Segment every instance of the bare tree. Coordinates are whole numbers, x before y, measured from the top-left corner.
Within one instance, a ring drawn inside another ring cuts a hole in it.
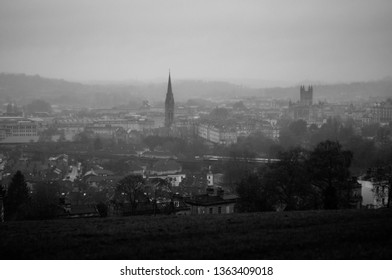
[[[116,198],[121,201],[130,203],[131,207],[131,213],[134,214],[138,203],[144,196],[143,188],[145,184],[144,178],[140,175],[130,175],[125,177],[119,181],[116,187]]]

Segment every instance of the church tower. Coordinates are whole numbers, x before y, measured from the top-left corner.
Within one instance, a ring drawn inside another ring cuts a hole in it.
[[[313,103],[313,86],[309,86],[307,90],[306,91],[305,86],[301,86],[300,89],[300,104],[302,105],[311,106]]]
[[[165,127],[169,128],[172,126],[174,119],[174,99],[172,91],[171,80],[170,73],[169,71],[168,87],[166,95],[165,106]]]

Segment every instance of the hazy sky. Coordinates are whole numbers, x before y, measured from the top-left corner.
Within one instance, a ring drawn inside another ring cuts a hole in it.
[[[328,82],[378,79],[392,74],[392,0],[236,0],[63,0],[0,0],[0,72],[25,73],[74,80],[114,80],[166,78],[169,67],[175,79],[254,79],[292,81],[315,80]]]

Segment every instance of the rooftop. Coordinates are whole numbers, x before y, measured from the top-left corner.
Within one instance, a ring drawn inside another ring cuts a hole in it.
[[[237,201],[238,196],[236,195],[227,195],[219,196],[215,195],[213,196],[206,194],[201,195],[195,196],[190,199],[186,200],[186,203],[191,205],[208,206],[216,205],[233,203]]]

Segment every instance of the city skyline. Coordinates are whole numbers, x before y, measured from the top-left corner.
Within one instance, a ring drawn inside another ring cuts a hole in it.
[[[242,83],[272,82],[277,85],[295,84],[304,81],[318,81],[325,83],[375,80],[392,75],[392,56],[389,51],[392,45],[392,40],[389,35],[392,24],[392,4],[385,0],[371,1],[302,1],[294,3],[287,1],[215,1],[211,3],[204,1],[168,1],[164,3],[156,1],[117,1],[113,4],[102,1],[24,1],[12,2],[1,0],[0,5],[0,34],[2,38],[0,45],[1,72],[36,74],[46,77],[83,81],[163,80],[168,68],[175,69],[176,80],[193,79],[221,80]]]

